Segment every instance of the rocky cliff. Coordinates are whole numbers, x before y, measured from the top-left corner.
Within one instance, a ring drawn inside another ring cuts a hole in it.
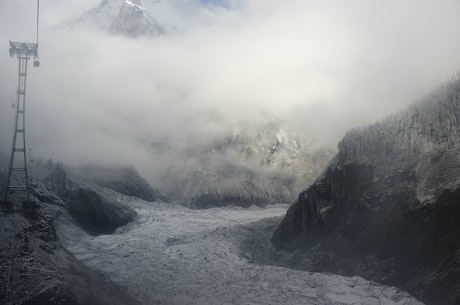
[[[110,168],[88,166],[77,168],[66,167],[59,163],[45,162],[36,161],[31,168],[34,178],[32,193],[41,202],[59,202],[65,206],[77,223],[91,234],[111,234],[119,227],[127,224],[137,218],[137,213],[129,206],[120,202],[116,198],[117,194],[130,196],[152,202],[157,200],[168,201],[159,191],[152,188],[132,167]]]
[[[168,197],[178,200],[193,208],[206,208],[215,206],[234,205],[247,207],[253,204],[261,206],[274,203],[291,202],[304,185],[310,183],[327,163],[333,155],[333,150],[310,143],[307,139],[298,137],[294,134],[284,130],[278,122],[272,121],[252,129],[243,129],[229,133],[205,145],[190,148],[179,162],[170,167],[161,179],[164,183],[164,190]]]
[[[272,242],[279,248],[286,248],[297,252],[289,264],[299,268],[361,275],[382,282],[400,286],[429,304],[446,305],[460,304],[460,190],[460,77],[456,76],[449,82],[406,110],[395,114],[371,126],[350,131],[339,144],[339,152],[320,177],[306,190],[299,195],[297,200],[289,209],[272,238]]]
[[[65,223],[61,227],[75,227],[75,223],[91,234],[111,234],[118,228],[136,219],[137,213],[129,205],[121,203],[116,197],[125,194],[155,201],[160,194],[149,186],[137,173],[133,168],[106,169],[89,167],[78,169],[74,169],[50,162],[34,161],[29,168],[32,174],[31,191],[32,202],[22,206],[18,199],[18,194],[9,195],[13,209],[0,210],[0,241],[3,245],[0,250],[0,304],[8,304],[35,305],[39,304],[82,305],[136,305],[140,303],[132,298],[126,289],[110,281],[102,274],[86,267],[78,261],[63,246],[56,228],[56,223]]]
[[[2,245],[0,252],[0,303],[6,305],[37,305],[41,304],[54,305],[135,305],[141,304],[133,299],[125,289],[110,281],[101,274],[84,266],[78,261],[62,246],[57,237],[54,220],[64,211],[57,206],[42,203],[39,209],[13,213],[0,213],[0,241]]]

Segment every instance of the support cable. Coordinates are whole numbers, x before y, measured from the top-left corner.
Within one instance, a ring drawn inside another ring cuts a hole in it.
[[[36,26],[36,43],[38,46],[39,36],[39,10],[40,2],[41,1],[37,0],[37,10],[36,23],[37,21]]]

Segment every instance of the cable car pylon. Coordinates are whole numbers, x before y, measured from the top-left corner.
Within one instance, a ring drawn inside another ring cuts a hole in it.
[[[37,34],[35,43],[19,42],[10,41],[10,47],[9,52],[10,56],[18,58],[18,82],[16,94],[16,111],[13,138],[13,142],[9,161],[8,170],[3,197],[3,203],[6,208],[9,205],[7,201],[8,197],[12,193],[21,192],[25,194],[24,202],[30,203],[30,190],[27,159],[26,134],[26,94],[27,74],[28,62],[33,56],[35,68],[39,66],[38,55],[38,33],[39,11],[39,0],[37,0]]]

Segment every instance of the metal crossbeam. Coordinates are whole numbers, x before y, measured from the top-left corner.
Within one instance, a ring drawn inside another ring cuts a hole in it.
[[[10,47],[9,51],[11,57],[18,56],[19,59],[19,56],[30,58],[32,56],[35,58],[39,57],[38,56],[38,43],[34,43],[16,42],[10,41]]]

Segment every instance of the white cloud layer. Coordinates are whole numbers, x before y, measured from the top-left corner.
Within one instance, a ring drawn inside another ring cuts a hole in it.
[[[72,1],[42,0],[40,52],[41,67],[29,71],[27,104],[29,143],[35,155],[53,158],[71,163],[104,162],[134,163],[145,171],[160,167],[174,160],[154,159],[144,143],[169,139],[177,147],[181,148],[197,145],[249,121],[255,124],[267,118],[279,118],[287,128],[307,134],[324,143],[335,144],[348,128],[372,122],[407,105],[445,80],[460,67],[460,2],[452,0],[410,0],[400,1],[336,0],[320,1],[230,0],[223,6],[191,0],[144,1],[159,8],[152,13],[157,19],[179,29],[171,34],[156,38],[131,39],[111,36],[85,28],[59,29],[56,24],[77,18],[86,10],[99,4],[99,0]],[[8,57],[8,40],[34,40],[35,0],[0,0],[0,150],[9,150],[14,111],[10,105],[15,99],[17,76],[17,60]]]

